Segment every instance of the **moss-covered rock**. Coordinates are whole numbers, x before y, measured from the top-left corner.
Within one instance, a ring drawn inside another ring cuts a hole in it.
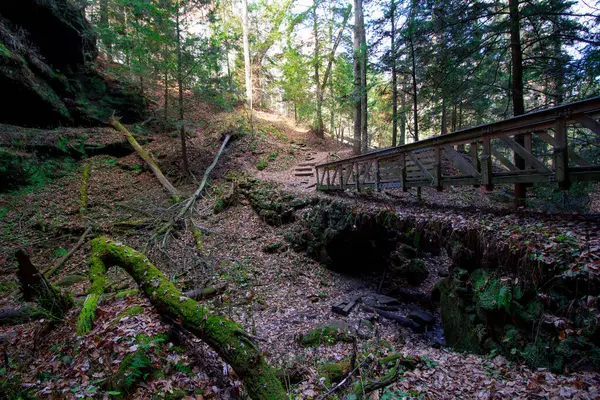
[[[321,324],[316,328],[299,337],[299,342],[305,346],[316,347],[323,344],[327,345],[331,345],[341,341],[346,342],[353,342],[356,338],[351,334],[349,326],[345,323],[341,321],[331,321]]]
[[[427,278],[429,274],[425,262],[421,259],[417,259],[415,258],[405,263],[400,267],[393,270],[396,274],[406,279],[406,280],[410,285],[417,286],[424,282]]]
[[[333,383],[337,383],[341,381],[348,374],[350,370],[351,363],[349,358],[348,358],[336,363],[327,363],[318,365],[317,370],[318,376],[324,378],[324,384],[329,386]]]

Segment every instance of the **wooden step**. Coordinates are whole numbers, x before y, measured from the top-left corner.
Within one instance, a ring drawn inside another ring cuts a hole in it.
[[[314,176],[313,172],[295,172],[295,174],[294,175],[298,177]]]
[[[302,162],[298,164],[299,167],[310,166],[314,166],[317,164],[314,162]]]
[[[297,167],[296,166],[295,171],[301,172],[306,171],[313,171],[313,167],[309,166],[305,166],[307,167]]]

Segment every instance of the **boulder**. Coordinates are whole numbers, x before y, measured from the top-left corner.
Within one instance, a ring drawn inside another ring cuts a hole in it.
[[[84,11],[67,0],[21,0],[0,2],[0,85],[2,92],[0,99],[0,122],[33,127],[50,127],[64,125],[99,125],[115,112],[123,117],[125,123],[141,119],[146,105],[145,100],[131,89],[116,81],[106,78],[95,69],[93,62],[97,55],[96,39],[90,25],[85,18]]]

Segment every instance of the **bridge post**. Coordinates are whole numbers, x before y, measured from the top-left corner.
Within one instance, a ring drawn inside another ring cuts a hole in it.
[[[478,171],[477,172],[481,173],[481,167],[479,158],[478,153],[478,143],[477,141],[473,141],[470,146],[471,154],[472,159],[474,168]],[[479,185],[475,184],[477,185],[473,185],[475,188],[479,187]]]
[[[442,179],[441,160],[441,149],[439,145],[434,148],[434,155],[435,159],[433,172],[434,178],[434,184],[438,192],[443,191]]]
[[[399,160],[400,164],[400,178],[401,188],[403,192],[407,192],[408,189],[406,185],[406,178],[407,180],[406,171],[406,158],[405,153],[401,153],[400,156]]]
[[[568,173],[568,152],[566,119],[562,117],[556,120],[555,127],[554,165],[555,167],[555,176],[561,190],[569,190],[570,184]]]
[[[375,174],[375,190],[379,192],[380,190],[381,192],[380,183],[380,173],[379,160],[377,159],[374,160]]]
[[[358,162],[354,162],[356,163],[353,163],[353,172],[355,179],[356,190],[358,193],[359,189],[359,166]]]
[[[340,188],[342,190],[344,190],[344,181],[343,170],[343,166],[341,163],[338,168],[339,168],[339,172]]]
[[[491,141],[490,136],[487,135],[482,138],[483,149],[483,153],[481,159],[481,165],[482,183],[487,191],[493,190],[492,175],[493,172],[492,167],[492,162]]]

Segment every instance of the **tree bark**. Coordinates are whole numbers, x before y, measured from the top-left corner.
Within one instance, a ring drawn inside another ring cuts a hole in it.
[[[177,36],[176,40],[177,44],[177,77],[179,93],[179,115],[181,147],[182,151],[183,168],[186,176],[190,174],[188,157],[187,154],[187,149],[186,136],[184,122],[184,107],[183,84],[183,68],[182,45],[181,36],[180,15],[181,13],[179,0],[177,1],[176,8],[176,32]]]
[[[513,115],[518,116],[525,113],[523,90],[523,72],[522,53],[520,31],[519,0],[509,0],[510,34],[511,60],[512,67],[511,78],[511,91],[513,107]],[[526,197],[526,185],[520,183],[514,185],[514,190],[515,202],[517,206],[523,205]],[[525,160],[520,156],[515,153],[514,158],[515,166],[520,169],[525,169]],[[522,146],[524,143],[524,135],[516,135],[513,139]]]
[[[395,29],[395,18],[396,0],[391,0],[390,10],[391,30],[390,47],[391,45],[391,60],[392,66],[391,70],[392,78],[392,146],[397,146],[398,122],[398,95],[397,72],[395,38],[396,34]]]
[[[170,318],[204,341],[214,350],[231,366],[242,381],[250,398],[258,400],[267,399],[286,399],[286,394],[281,384],[254,342],[241,326],[222,316],[215,314],[205,306],[183,295],[168,278],[151,263],[144,254],[105,238],[96,238],[91,243],[91,252],[89,260],[89,273],[91,287],[77,322],[78,331],[83,335],[91,330],[99,300],[105,288],[105,275],[109,266],[119,266],[129,273],[159,313]]]
[[[314,49],[313,59],[314,73],[314,77],[316,89],[316,114],[313,126],[313,131],[319,138],[323,138],[324,134],[322,110],[323,96],[323,88],[320,82],[319,68],[320,60],[320,46],[318,34],[317,2],[313,6],[313,38],[315,42]]]
[[[361,50],[361,125],[361,147],[362,153],[367,152],[369,140],[368,139],[368,113],[367,106],[368,108],[367,98],[368,94],[367,85],[367,65],[368,55],[366,37],[366,32],[364,22],[364,16],[362,4],[362,0],[360,0],[360,28]]]
[[[253,94],[252,85],[251,62],[250,57],[249,36],[248,15],[248,11],[247,0],[242,0],[242,17],[243,39],[244,62],[245,76],[245,84],[247,104],[251,113],[253,106]]]
[[[360,59],[361,43],[360,20],[360,10],[362,10],[362,0],[354,0],[354,12],[355,16],[354,21],[353,52],[354,90],[353,93],[353,99],[355,103],[354,112],[354,137],[353,152],[357,155],[361,153],[361,114],[361,64]]]

